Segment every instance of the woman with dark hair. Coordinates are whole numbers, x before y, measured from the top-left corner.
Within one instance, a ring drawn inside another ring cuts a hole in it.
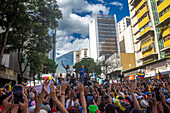
[[[70,66],[68,64],[65,68],[65,64],[64,66],[63,61],[61,61],[62,64],[66,71],[66,75],[67,73],[66,78],[71,77],[71,73]]]

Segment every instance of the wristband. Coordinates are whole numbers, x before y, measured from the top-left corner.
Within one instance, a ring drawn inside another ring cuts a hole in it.
[[[65,95],[65,93],[61,93],[61,95]]]

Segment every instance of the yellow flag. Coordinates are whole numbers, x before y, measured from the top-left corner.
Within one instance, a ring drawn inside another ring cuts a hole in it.
[[[9,83],[9,92],[13,91],[12,90],[12,88],[10,82]]]

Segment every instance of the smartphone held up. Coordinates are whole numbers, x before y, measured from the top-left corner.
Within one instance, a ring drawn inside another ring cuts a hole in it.
[[[13,88],[13,92],[14,104],[19,104],[19,102],[22,102],[23,104],[23,94],[22,93],[23,89],[22,85],[14,85]]]

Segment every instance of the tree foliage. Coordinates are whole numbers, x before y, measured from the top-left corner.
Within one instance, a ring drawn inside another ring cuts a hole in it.
[[[86,72],[86,73],[89,72],[90,73],[94,73],[95,72],[97,74],[101,74],[101,70],[100,66],[96,64],[92,58],[83,58],[80,62],[76,63],[73,67],[74,68],[76,73],[78,73],[80,68],[81,68],[81,67],[83,64]]]
[[[43,73],[47,73],[45,74],[50,73],[55,73],[58,66],[56,63],[56,61],[55,63],[52,59],[48,59],[48,57],[46,57],[46,59],[44,63],[44,66]]]
[[[104,75],[106,76],[106,80],[109,80],[109,78],[112,78],[110,74],[115,71],[115,70],[119,65],[120,67],[120,60],[118,59],[114,59],[116,60],[109,61],[107,60],[99,61],[98,64],[99,65],[101,66],[101,70]]]
[[[3,39],[2,40],[1,47],[0,64],[2,59],[3,53],[7,43],[11,45],[11,49],[16,50],[17,50],[18,56],[18,61],[20,68],[20,74],[22,75],[22,79],[25,71],[28,65],[33,66],[32,69],[34,69],[37,74],[40,67],[40,65],[39,64],[35,64],[35,62],[39,63],[43,59],[39,57],[45,57],[45,54],[49,52],[50,51],[52,47],[52,43],[53,39],[48,35],[49,28],[53,29],[57,27],[58,25],[58,19],[62,18],[62,15],[57,4],[56,0],[37,0],[33,1],[29,0],[1,0],[0,5],[0,24],[1,28],[5,31],[2,35]],[[23,70],[21,64],[26,60],[24,59],[27,59],[27,63],[25,64],[27,64]],[[33,58],[33,56],[37,56],[37,58]],[[34,66],[30,64],[34,62]],[[7,40],[8,37],[8,42]]]

